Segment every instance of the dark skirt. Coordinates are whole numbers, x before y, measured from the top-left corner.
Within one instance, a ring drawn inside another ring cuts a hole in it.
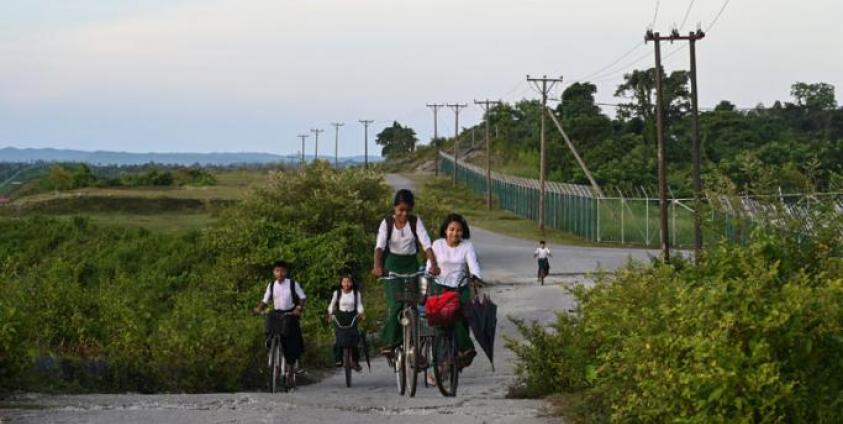
[[[304,351],[304,343],[300,325],[299,318],[291,315],[283,315],[284,311],[275,310],[270,313],[267,319],[267,336],[270,340],[275,334],[279,335],[285,357],[288,363],[292,364],[299,359]]]

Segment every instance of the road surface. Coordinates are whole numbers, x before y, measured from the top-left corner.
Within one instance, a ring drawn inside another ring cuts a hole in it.
[[[347,389],[340,373],[332,375],[315,384],[301,387],[295,393],[283,394],[252,393],[169,395],[144,395],[132,394],[53,396],[47,395],[28,395],[5,401],[5,406],[17,408],[0,411],[0,422],[123,423],[304,423],[321,422],[362,423],[560,423],[560,418],[548,416],[546,403],[539,400],[506,399],[508,387],[514,382],[512,355],[503,345],[501,335],[518,336],[507,316],[549,323],[555,319],[554,312],[574,308],[573,301],[564,289],[565,285],[587,283],[587,277],[581,274],[601,269],[611,271],[631,258],[646,260],[650,252],[638,249],[590,248],[551,245],[553,270],[565,274],[551,277],[545,286],[538,286],[534,280],[536,265],[532,255],[535,243],[509,237],[472,227],[472,239],[477,249],[484,277],[490,284],[486,290],[499,306],[498,342],[495,347],[496,372],[492,372],[488,361],[480,352],[473,364],[461,375],[458,397],[444,399],[435,388],[420,387],[415,398],[401,397],[396,392],[394,375],[382,358],[373,358],[373,371],[354,374],[353,389]],[[388,180],[394,188],[412,187],[412,183],[403,177],[391,175]]]

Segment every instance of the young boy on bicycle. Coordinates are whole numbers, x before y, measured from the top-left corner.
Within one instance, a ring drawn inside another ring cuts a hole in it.
[[[279,259],[272,264],[275,280],[268,285],[262,300],[254,309],[254,313],[262,313],[269,308],[266,326],[267,341],[271,339],[275,334],[279,334],[286,361],[294,365],[304,350],[304,344],[299,321],[302,313],[306,297],[301,285],[287,277],[291,268],[289,263]]]

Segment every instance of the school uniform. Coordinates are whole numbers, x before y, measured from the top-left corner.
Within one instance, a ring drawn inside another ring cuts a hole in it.
[[[292,364],[299,358],[304,351],[304,342],[298,317],[291,316],[282,317],[284,313],[292,312],[296,306],[292,294],[290,285],[294,283],[288,278],[282,281],[274,281],[268,285],[263,298],[263,303],[269,305],[272,309],[267,320],[267,333],[268,337],[280,332],[281,320],[289,320],[288,333],[280,337],[286,360]],[[300,284],[295,282],[294,288],[300,303],[305,300],[306,296]]]
[[[448,245],[445,239],[438,239],[432,245],[432,249],[436,257],[438,265],[441,271],[437,284],[432,287],[432,293],[437,294],[445,290],[458,290],[461,307],[465,306],[471,299],[470,287],[467,285],[457,288],[464,277],[472,275],[482,277],[474,245],[469,240],[463,240],[456,246],[452,247]],[[455,324],[455,330],[459,352],[474,350],[474,345],[470,337],[467,322],[461,315]],[[429,260],[427,266],[428,271],[433,267]]]
[[[539,268],[546,274],[548,274],[550,267],[548,258],[552,256],[548,247],[538,247],[534,253],[537,259]]]
[[[384,272],[385,276],[391,272],[401,274],[408,274],[418,272],[419,264],[417,257],[419,243],[424,251],[431,247],[431,240],[420,217],[409,217],[402,229],[393,224],[390,232],[387,219],[383,219],[379,227],[375,248],[384,250]],[[398,318],[398,314],[403,307],[403,303],[395,302],[394,295],[404,290],[400,281],[385,281],[384,289],[388,311],[380,338],[385,344],[394,346],[400,344],[403,338],[402,331]],[[412,219],[416,221],[414,236],[412,229]]]
[[[354,318],[363,314],[364,310],[361,293],[355,290],[346,293],[341,290],[336,290],[333,294],[331,301],[328,307],[328,315],[335,315],[340,325],[345,326],[350,325]],[[342,362],[342,350],[343,346],[340,346],[337,339],[334,345],[334,354],[335,362]],[[352,357],[356,363],[359,359],[359,350],[356,343],[352,348]]]

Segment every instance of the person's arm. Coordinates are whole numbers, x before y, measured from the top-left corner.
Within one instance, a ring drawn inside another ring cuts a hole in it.
[[[470,274],[479,278],[482,278],[482,276],[477,258],[476,252],[472,243],[468,242],[466,246],[466,254],[465,258],[469,269]]]
[[[296,306],[293,311],[292,314],[296,316],[301,316],[307,298],[301,286],[298,282],[295,282],[294,291],[295,289],[299,298],[299,305]]]
[[[332,298],[329,304],[327,312],[328,312],[328,315],[334,315],[336,308],[336,303],[338,302],[337,293],[338,292],[334,291]]]
[[[376,277],[382,277],[384,273],[383,268],[384,252],[387,246],[388,241],[386,237],[387,230],[386,225],[386,220],[383,219],[379,227],[374,254],[372,274]]]
[[[360,319],[362,319],[364,312],[364,308],[362,298],[362,293],[359,291],[356,292],[357,300],[357,313],[360,317]]]
[[[253,310],[254,313],[259,314],[263,312],[269,305],[270,291],[272,288],[274,283],[270,283],[261,302],[258,303]]]
[[[427,270],[431,275],[439,275],[441,271],[439,268],[437,259],[434,251],[432,247],[432,243],[428,233],[420,217],[417,217],[417,225],[416,232],[419,242],[424,250],[427,260],[428,265]]]
[[[536,258],[538,257],[540,248],[537,248],[534,252],[533,257]]]

